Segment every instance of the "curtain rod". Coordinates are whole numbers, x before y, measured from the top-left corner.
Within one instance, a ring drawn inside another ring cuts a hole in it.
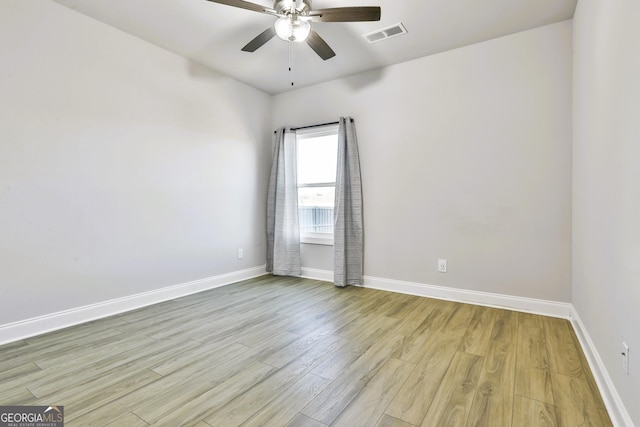
[[[298,130],[312,128],[324,126],[339,124],[339,121],[335,121],[335,122],[324,123],[320,124],[311,125],[299,127],[292,128],[290,129],[294,131]]]
[[[304,129],[319,127],[324,126],[339,124],[339,121],[334,121],[336,122],[331,122],[319,124],[304,126],[291,128],[292,132],[293,131]],[[352,121],[354,119],[348,119]],[[274,131],[274,135],[276,132],[278,131]]]

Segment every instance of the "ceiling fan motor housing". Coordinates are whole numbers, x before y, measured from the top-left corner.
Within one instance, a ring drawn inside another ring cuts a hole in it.
[[[311,0],[275,0],[273,9],[279,14],[285,15],[292,14],[298,15],[299,14],[307,14],[308,11],[311,10]]]

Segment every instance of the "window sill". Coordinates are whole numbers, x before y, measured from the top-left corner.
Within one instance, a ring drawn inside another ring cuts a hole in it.
[[[300,236],[300,243],[303,244],[311,244],[318,245],[333,246],[334,244],[333,236],[329,237],[304,236]]]

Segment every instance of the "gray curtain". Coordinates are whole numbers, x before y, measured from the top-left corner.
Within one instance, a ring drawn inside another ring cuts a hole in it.
[[[334,285],[342,287],[349,285],[362,285],[363,267],[363,248],[364,240],[362,190],[359,158],[355,125],[352,118],[344,118],[339,119],[338,144],[338,158],[335,194],[334,221]]]
[[[298,220],[296,152],[296,140],[295,133],[289,129],[281,128],[276,131],[271,172],[268,189],[267,202],[267,261],[266,270],[276,275],[282,275],[301,276],[300,242]]]

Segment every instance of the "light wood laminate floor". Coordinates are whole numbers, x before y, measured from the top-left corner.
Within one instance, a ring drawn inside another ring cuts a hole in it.
[[[0,405],[64,405],[66,426],[298,426],[364,426],[368,427],[453,426],[608,426],[612,425],[581,349],[568,320],[353,287],[339,289],[328,283],[304,279],[264,276],[0,347]]]

